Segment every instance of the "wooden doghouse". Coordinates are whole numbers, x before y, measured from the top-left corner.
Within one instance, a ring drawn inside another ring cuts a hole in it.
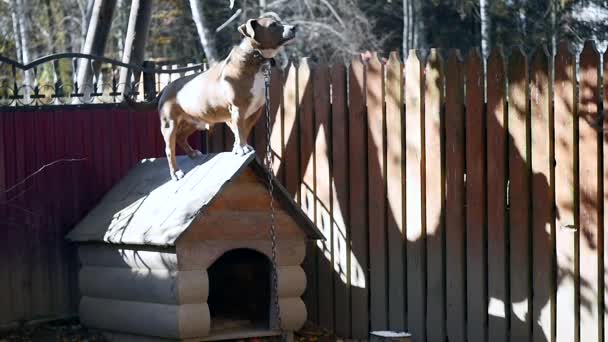
[[[79,310],[81,322],[86,326],[102,330],[113,340],[131,340],[142,337],[175,340],[195,339],[203,340],[276,335],[278,321],[273,298],[270,225],[271,220],[267,174],[252,153],[238,157],[231,153],[207,154],[194,160],[178,156],[178,164],[187,175],[177,183],[170,180],[166,159],[145,159],[127,174],[68,235],[68,239],[78,243],[80,263],[79,284],[81,295]],[[277,235],[278,291],[282,330],[290,332],[299,329],[307,318],[306,306],[300,297],[306,288],[306,276],[300,265],[304,261],[307,241],[323,237],[280,184],[274,183]]]

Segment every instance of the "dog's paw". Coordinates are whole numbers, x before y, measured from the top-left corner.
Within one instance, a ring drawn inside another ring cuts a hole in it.
[[[184,176],[184,172],[181,170],[177,170],[173,173],[172,173],[171,177],[173,181],[177,181],[183,178]]]
[[[237,155],[242,156],[254,150],[253,149],[250,145],[239,146],[241,145],[234,145],[233,148],[232,152]]]
[[[189,153],[188,156],[188,157],[192,159],[196,159],[197,157],[202,156],[202,152],[201,152],[198,150],[195,149]]]

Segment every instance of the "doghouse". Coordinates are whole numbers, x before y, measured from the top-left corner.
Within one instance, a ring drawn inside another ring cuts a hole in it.
[[[273,290],[272,244],[269,230],[271,219],[267,173],[251,153],[243,157],[230,153],[204,155],[194,160],[178,156],[178,164],[187,175],[177,183],[170,180],[166,159],[145,159],[133,168],[68,235],[68,239],[77,243],[81,267],[79,274],[80,301],[79,312],[82,325],[100,330],[112,340],[162,339],[175,340],[213,340],[277,335],[279,322],[273,299],[278,295],[281,327],[284,332],[293,332],[304,324],[307,314],[305,305],[300,297],[306,288],[306,276],[300,265],[304,261],[307,241],[323,238],[321,234],[280,184],[274,182],[275,216],[277,237],[278,293]]]

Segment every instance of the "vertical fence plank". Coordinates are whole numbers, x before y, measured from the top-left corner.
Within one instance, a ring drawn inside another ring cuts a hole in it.
[[[483,112],[484,77],[483,72],[483,62],[477,50],[472,50],[467,57],[466,64],[466,132],[466,227],[467,269],[467,329],[469,341],[485,341],[487,335],[486,328],[487,311],[486,300],[487,296],[485,267],[486,262],[485,243],[486,238],[485,225],[485,184],[485,118]]]
[[[608,50],[604,52],[603,59],[603,120],[602,124],[603,130],[602,139],[603,163],[602,167],[603,173],[603,213],[603,228],[602,232],[603,236],[603,257],[600,270],[603,270],[608,264],[608,235],[606,231],[608,227],[608,216],[606,213],[608,210]],[[605,277],[602,277],[600,282],[602,290],[600,303],[606,306],[606,301],[608,297],[608,287]],[[608,329],[606,329],[606,324],[608,321],[608,310],[604,310],[602,324],[604,341],[608,341]]]
[[[445,234],[443,205],[445,196],[444,182],[445,178],[443,159],[443,120],[442,116],[443,94],[443,62],[438,50],[431,49],[425,69],[424,98],[424,138],[425,170],[424,181],[425,189],[426,229],[427,267],[427,338],[431,341],[445,341],[445,296],[444,256]]]
[[[343,64],[334,64],[331,68],[330,72],[332,92],[332,102],[331,106],[332,116],[331,136],[332,152],[332,219],[334,262],[334,280],[335,296],[334,300],[335,314],[335,332],[337,336],[350,337],[351,333],[350,324],[351,320],[350,299],[350,274],[348,266],[351,257],[350,232],[348,228],[349,198],[348,127],[346,71]]]
[[[600,307],[598,287],[600,271],[598,267],[600,257],[598,252],[600,244],[599,238],[600,220],[600,203],[602,196],[600,189],[599,140],[598,128],[600,124],[598,108],[599,94],[599,67],[600,57],[595,47],[591,41],[587,41],[580,56],[580,77],[578,102],[579,146],[579,193],[578,202],[580,218],[579,231],[579,250],[580,270],[579,291],[580,341],[587,341],[592,342],[599,341],[600,334],[599,313],[605,309]]]
[[[352,241],[352,253],[350,263],[350,269],[352,321],[352,337],[356,339],[368,339],[369,314],[368,307],[368,294],[369,280],[367,272],[368,264],[367,211],[367,168],[366,159],[362,151],[367,151],[366,142],[365,81],[364,67],[360,57],[354,57],[349,68],[349,162],[350,199],[350,225]]]
[[[487,113],[486,117],[487,167],[487,221],[488,230],[487,234],[488,268],[488,341],[507,342],[507,325],[509,310],[509,300],[507,296],[508,281],[507,274],[507,256],[506,252],[508,237],[506,228],[507,180],[507,147],[506,86],[502,50],[494,49],[489,57],[487,69]]]
[[[397,331],[404,331],[406,327],[405,287],[406,271],[404,263],[405,259],[404,240],[405,236],[404,223],[405,214],[404,207],[405,186],[404,161],[404,139],[405,135],[403,115],[403,98],[404,90],[403,65],[397,52],[392,52],[389,57],[388,63],[386,67],[387,71],[386,90],[386,123],[387,155],[386,160],[388,212],[387,228],[388,248],[388,328]]]
[[[574,164],[575,148],[574,129],[575,69],[575,60],[565,44],[561,44],[558,51],[555,62],[554,102],[555,138],[555,195],[557,219],[556,224],[557,281],[556,302],[556,342],[574,341],[575,321],[575,234],[574,199],[575,171]]]
[[[0,136],[2,136],[2,144],[0,144],[0,218],[0,253],[0,279],[0,291],[6,294],[10,293],[11,289],[10,282],[10,273],[7,271],[10,269],[9,256],[10,243],[9,242],[9,236],[10,222],[8,222],[8,209],[6,204],[8,184],[6,177],[7,174],[8,156],[12,154],[8,149],[8,145],[4,139],[6,139],[6,130],[8,130],[6,123],[7,114],[4,112],[0,112]],[[0,322],[7,322],[12,320],[12,296],[4,295],[0,297]]]
[[[315,193],[316,193],[314,172],[315,168],[314,123],[313,91],[312,73],[308,58],[302,58],[300,62],[298,73],[298,89],[300,141],[300,174],[302,177],[300,184],[300,204],[303,210],[316,225],[315,208]],[[308,309],[308,313],[311,320],[316,323],[320,323],[319,319],[318,282],[316,268],[316,261],[318,257],[318,250],[316,244],[308,244],[306,258],[304,262],[304,267],[307,272],[307,287],[304,296]]]
[[[293,197],[299,202],[299,183],[300,179],[299,166],[299,135],[300,131],[299,126],[299,119],[297,113],[298,96],[297,91],[297,66],[291,64],[288,69],[286,77],[285,84],[283,91],[283,104],[284,122],[283,127],[284,145],[283,149],[285,152],[283,162],[286,180],[284,184]]]
[[[463,88],[464,84],[463,67],[460,55],[457,50],[451,50],[448,59],[446,69],[446,103],[445,126],[446,136],[445,140],[446,152],[446,230],[446,315],[447,321],[446,332],[449,341],[460,342],[466,341],[466,328],[465,324],[466,312],[466,299],[465,218],[465,186],[464,182],[465,166],[465,156],[464,95]]]
[[[551,199],[553,195],[550,171],[552,158],[550,144],[551,135],[550,118],[550,99],[548,57],[545,50],[538,50],[534,56],[531,71],[531,83],[530,87],[531,105],[531,158],[532,174],[531,184],[532,196],[532,249],[533,253],[532,278],[533,289],[532,316],[533,327],[532,333],[533,341],[543,342],[548,340],[552,329],[551,322],[552,265],[553,245],[553,222],[552,203]]]
[[[529,135],[529,128],[528,105],[529,100],[528,83],[528,71],[525,54],[519,49],[514,49],[509,60],[509,101],[508,105],[509,115],[508,127],[511,140],[509,147],[510,202],[510,263],[511,309],[513,313],[511,317],[511,342],[529,340],[530,328],[530,314],[529,310],[531,294],[530,287],[529,206],[529,175],[530,167],[528,139]]]
[[[366,97],[367,105],[367,122],[368,130],[367,141],[368,197],[369,201],[368,208],[368,218],[370,263],[370,321],[372,330],[385,330],[387,326],[387,307],[386,238],[386,224],[385,217],[386,201],[384,136],[383,132],[385,120],[383,107],[384,97],[383,66],[375,52],[367,65]]]
[[[315,163],[315,209],[317,226],[325,237],[326,241],[317,241],[316,245],[318,254],[315,267],[318,279],[318,290],[319,320],[320,326],[330,331],[334,330],[333,284],[332,277],[333,252],[331,214],[331,169],[330,165],[331,151],[331,135],[329,70],[326,64],[315,66],[313,71],[314,119],[314,138],[315,149],[314,153]]]
[[[15,207],[6,205],[8,222],[6,228],[6,241],[10,242],[7,246],[7,268],[9,288],[11,295],[12,308],[11,317],[14,320],[24,319],[26,314],[24,310],[23,292],[23,285],[21,282],[21,275],[19,255],[19,250],[24,248],[20,245],[19,234],[19,230],[22,229],[22,223]],[[15,112],[4,112],[5,122],[4,120],[3,144],[6,149],[6,156],[14,156],[16,147],[15,130]],[[16,170],[14,157],[11,157],[10,163],[6,163],[5,169],[6,187],[10,190],[17,182]],[[8,199],[15,195],[16,191],[11,191],[6,194]]]
[[[284,184],[284,176],[283,169],[281,166],[284,157],[283,144],[284,139],[283,134],[283,112],[282,108],[283,78],[283,73],[281,69],[277,67],[273,67],[271,71],[270,95],[271,103],[270,109],[271,117],[271,133],[270,142],[273,155],[273,170],[278,179]],[[261,117],[260,121],[265,118]]]
[[[29,268],[33,261],[29,252],[32,247],[31,240],[33,221],[30,213],[31,209],[24,197],[24,191],[26,191],[29,183],[27,182],[19,186],[11,193],[13,208],[17,209],[20,213],[19,218],[19,224],[13,227],[15,234],[12,240],[17,246],[15,257],[13,263],[17,266],[15,276],[19,283],[20,288],[18,290],[22,298],[22,306],[23,318],[31,317],[33,310],[32,296],[34,288],[30,276]],[[24,116],[31,115],[27,112],[15,112],[13,117],[14,141],[15,142],[13,163],[15,177],[13,182],[16,184],[23,181],[27,177],[26,170],[25,130],[26,131]]]
[[[425,287],[426,269],[423,217],[423,192],[422,183],[423,161],[422,131],[423,107],[422,87],[424,80],[423,71],[415,50],[410,50],[405,64],[406,138],[406,229],[407,242],[406,246],[408,275],[407,280],[407,316],[409,332],[413,334],[413,341],[426,341],[426,331],[425,327],[426,307],[425,303],[426,295]]]

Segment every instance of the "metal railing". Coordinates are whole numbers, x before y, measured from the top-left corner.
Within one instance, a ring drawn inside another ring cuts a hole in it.
[[[169,82],[179,77],[205,70],[207,65],[202,63],[196,64],[189,62],[186,66],[167,62],[146,61],[141,65],[131,64],[105,57],[79,53],[59,53],[37,59],[27,64],[23,64],[6,57],[0,55],[0,107],[12,107],[58,105],[79,105],[83,104],[116,103],[122,102],[125,95],[131,97],[138,102],[152,101],[160,90]],[[84,83],[79,84],[77,77],[79,67],[87,69],[91,76]],[[125,83],[119,81],[120,70],[125,68],[129,70],[129,76]]]

